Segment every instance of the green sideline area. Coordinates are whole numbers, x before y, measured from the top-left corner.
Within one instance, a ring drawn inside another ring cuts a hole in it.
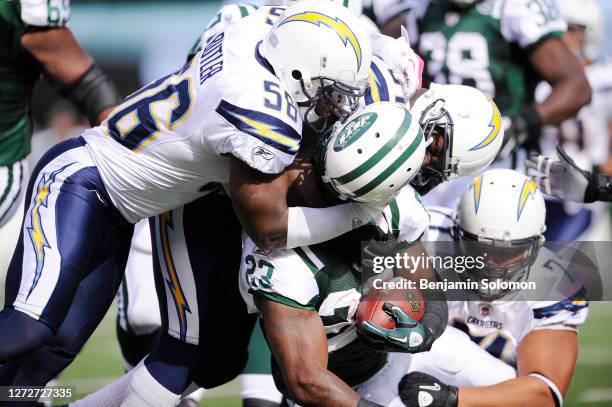
[[[566,399],[565,406],[603,407],[612,405],[612,333],[612,303],[593,303],[588,321],[580,332],[580,354],[570,392]],[[60,379],[60,384],[75,386],[79,397],[96,390],[122,373],[122,365],[114,330],[114,315],[116,308],[112,308],[81,354]],[[201,406],[219,407],[240,406],[238,382],[234,381],[208,393],[202,401]]]

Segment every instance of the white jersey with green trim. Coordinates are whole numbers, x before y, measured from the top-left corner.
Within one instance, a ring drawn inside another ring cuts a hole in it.
[[[361,297],[361,276],[353,266],[353,259],[349,253],[339,252],[332,242],[327,242],[317,245],[292,249],[279,249],[268,251],[260,250],[245,233],[243,237],[243,248],[240,275],[241,292],[252,313],[257,311],[251,294],[261,296],[297,308],[318,311],[323,321],[328,338],[328,346],[330,352],[344,347],[355,339],[354,316]],[[405,186],[376,219],[376,225],[383,234],[392,234],[401,242],[413,242],[419,239],[428,228],[429,216],[420,201],[420,196],[409,186]]]
[[[21,8],[21,20],[28,25],[38,27],[62,27],[67,24],[71,13],[70,4],[70,0],[20,0]]]
[[[513,366],[516,365],[518,344],[531,332],[538,329],[575,330],[584,323],[588,315],[588,302],[584,300],[585,293],[582,286],[574,286],[571,279],[567,280],[570,265],[551,250],[542,247],[527,280],[535,282],[542,299],[558,299],[550,301],[533,301],[521,300],[518,293],[509,300],[488,302],[480,301],[449,301],[449,324],[467,334],[471,340],[486,350],[492,355]],[[436,207],[426,207],[432,218],[429,229],[423,241],[447,241],[452,240],[449,233],[453,225],[453,212],[446,208]]]
[[[130,96],[116,108],[100,126],[86,131],[84,137],[114,205],[131,223],[182,205],[203,196],[210,182],[228,182],[229,176],[230,155],[236,157],[255,169],[265,173],[279,173],[293,161],[301,140],[302,122],[296,104],[259,53],[258,46],[272,25],[256,12],[253,16],[244,18],[240,25],[231,25],[219,33],[179,71],[153,82]]]

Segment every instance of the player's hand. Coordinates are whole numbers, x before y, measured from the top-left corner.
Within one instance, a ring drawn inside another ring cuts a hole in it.
[[[534,155],[530,156],[527,162],[527,167],[538,172],[536,177],[536,181],[543,192],[560,198],[577,202],[595,202],[597,195],[597,190],[593,175],[577,166],[573,159],[568,155],[560,144],[557,144],[556,151],[559,160],[555,161],[548,157],[541,155]]]
[[[402,83],[402,89],[406,100],[410,99],[417,89],[421,87],[424,62],[411,48],[407,30],[402,26],[401,30],[402,36],[389,42],[382,51],[380,56],[391,68],[396,76]]]
[[[524,147],[530,150],[539,150],[538,143],[542,127],[541,119],[538,112],[531,106],[526,106],[520,113],[510,118],[504,118],[505,126],[504,137],[500,151],[498,155],[502,159],[507,157],[519,148]]]
[[[431,375],[419,372],[411,372],[403,377],[398,386],[398,392],[402,401],[406,406],[431,407],[458,407],[458,387],[447,385],[441,382]]]
[[[383,306],[383,310],[395,320],[395,328],[392,329],[384,328],[370,321],[363,321],[359,327],[357,332],[361,339],[369,346],[375,349],[388,352],[416,353],[429,350],[433,341],[430,331],[423,325],[414,319],[409,315],[399,306],[386,302]]]

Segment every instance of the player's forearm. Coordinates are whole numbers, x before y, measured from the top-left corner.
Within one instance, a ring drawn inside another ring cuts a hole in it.
[[[542,120],[542,125],[558,124],[564,120],[576,115],[581,108],[590,102],[591,98],[591,88],[583,73],[579,73],[575,76],[569,76],[554,85],[551,93],[545,101],[535,106]]]
[[[523,376],[494,385],[483,387],[463,387],[459,388],[458,407],[510,407],[529,406],[556,407],[549,388],[540,380],[534,377]]]
[[[349,386],[332,373],[326,369],[321,368],[306,375],[303,374],[292,382],[288,383],[289,388],[292,400],[300,405],[307,406],[325,406],[334,407],[357,406],[360,396]]]
[[[46,30],[34,31],[30,31],[23,35],[21,40],[22,44],[34,57],[42,66],[47,77],[56,88],[60,89],[70,85],[77,81],[94,63],[93,59],[82,49],[68,28],[55,28]]]

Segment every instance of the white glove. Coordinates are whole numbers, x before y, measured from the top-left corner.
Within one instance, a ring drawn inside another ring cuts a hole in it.
[[[403,92],[407,102],[417,89],[421,87],[424,62],[411,48],[407,30],[402,25],[401,30],[401,37],[396,39],[380,34],[376,34],[371,37],[373,49],[373,53],[379,57],[390,66],[396,76],[402,83]]]

